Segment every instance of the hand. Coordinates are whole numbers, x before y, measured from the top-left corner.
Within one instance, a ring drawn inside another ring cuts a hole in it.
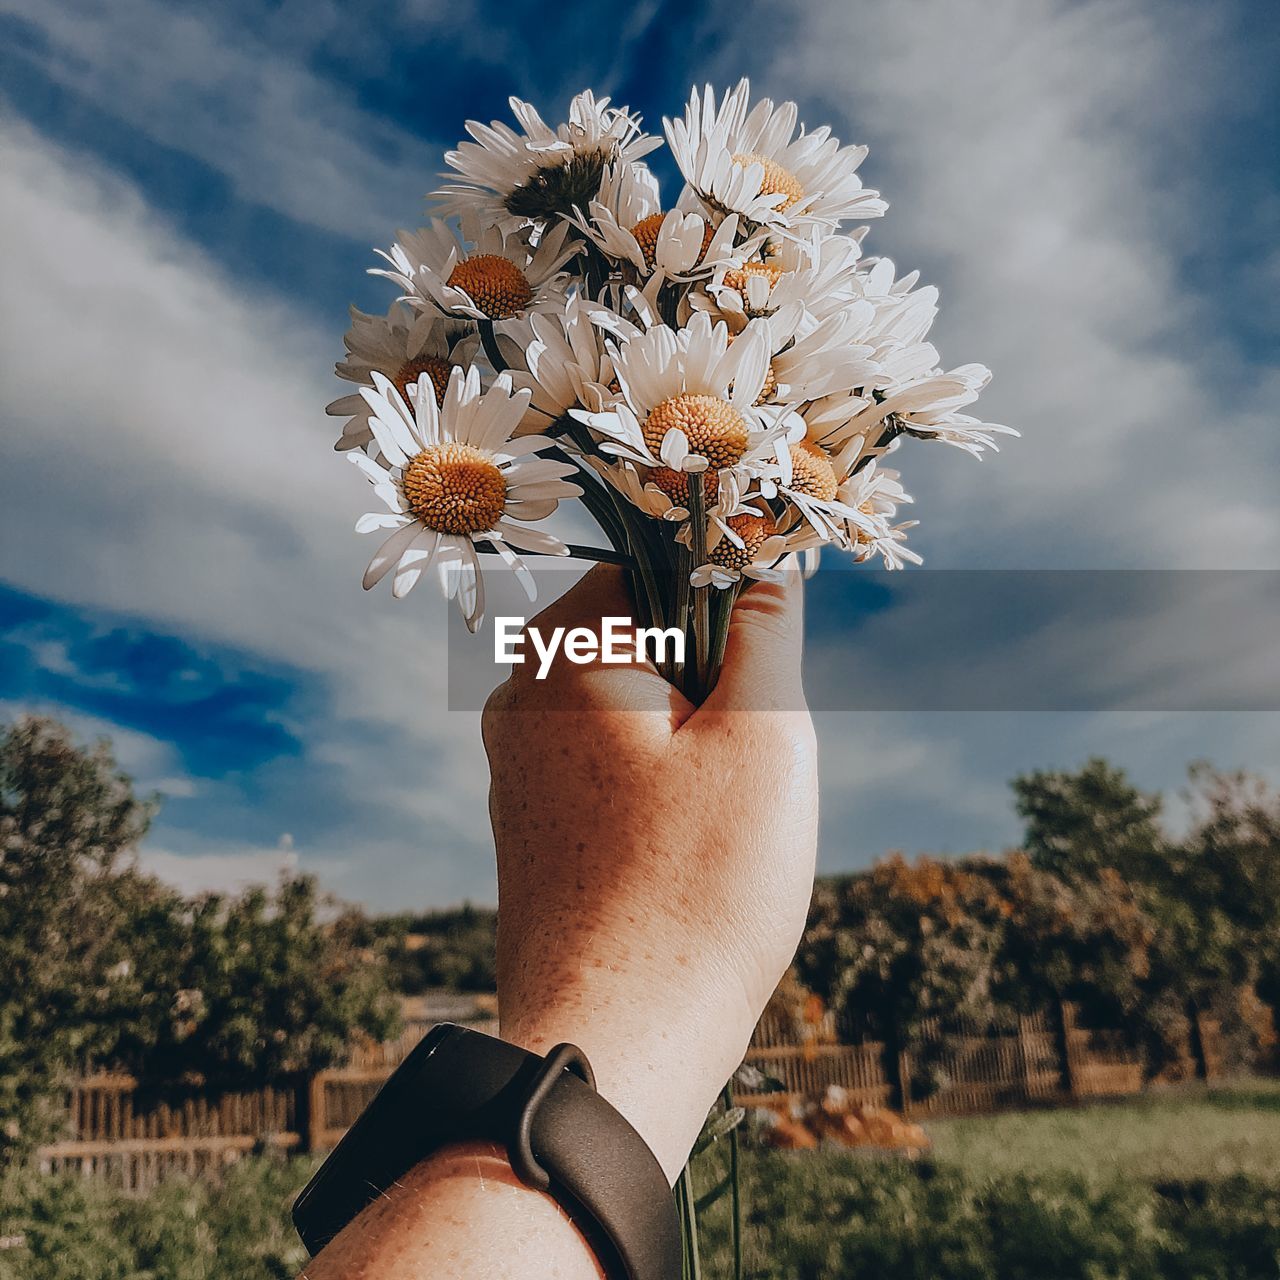
[[[743,1058],[753,1028],[798,945],[811,893],[816,850],[817,788],[814,735],[801,684],[802,590],[797,574],[788,586],[754,583],[735,607],[720,682],[697,710],[650,666],[575,665],[560,657],[542,682],[527,663],[490,697],[482,723],[492,776],[490,807],[498,855],[499,905],[498,982],[502,1036],[539,1053],[566,1039],[582,1047],[595,1067],[599,1092],[623,1112],[653,1149],[674,1181],[719,1090]],[[632,616],[633,608],[620,571],[598,567],[533,622],[545,633],[557,626],[599,628],[603,616]]]

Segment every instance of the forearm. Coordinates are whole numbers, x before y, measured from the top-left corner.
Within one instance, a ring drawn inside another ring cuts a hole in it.
[[[558,1280],[601,1280],[603,1273],[586,1241],[554,1199],[521,1183],[511,1169],[504,1151],[491,1143],[471,1143],[444,1148],[419,1164],[355,1219],[303,1272],[304,1280],[430,1280],[445,1276],[463,1280],[526,1280],[530,1276],[554,1277]]]

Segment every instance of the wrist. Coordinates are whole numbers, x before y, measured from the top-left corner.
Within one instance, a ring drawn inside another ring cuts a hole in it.
[[[618,1016],[618,1011],[561,1008],[501,1018],[502,1038],[541,1055],[557,1044],[568,1041],[582,1049],[591,1063],[598,1093],[623,1115],[658,1159],[670,1184],[679,1176],[711,1107],[743,1055],[741,1051],[718,1052],[720,1040],[704,1022],[699,1035],[696,1022],[684,1030],[678,1017],[645,1019]]]

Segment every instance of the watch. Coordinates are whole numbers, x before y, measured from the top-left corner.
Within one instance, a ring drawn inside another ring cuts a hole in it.
[[[653,1152],[623,1116],[596,1092],[590,1067],[580,1049],[566,1043],[542,1057],[501,1040],[454,1024],[434,1026],[390,1076],[301,1193],[293,1207],[293,1221],[309,1253],[316,1254],[368,1205],[417,1164],[445,1144],[484,1139],[506,1146],[513,1170],[524,1183],[551,1194],[586,1238],[608,1276],[636,1280],[678,1280],[682,1267],[682,1235],[670,1186]]]

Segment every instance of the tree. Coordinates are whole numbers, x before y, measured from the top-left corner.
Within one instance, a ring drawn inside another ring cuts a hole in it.
[[[1026,822],[1023,847],[1036,867],[1064,877],[1095,877],[1102,867],[1111,867],[1128,880],[1148,881],[1163,861],[1166,842],[1160,826],[1161,800],[1134,787],[1123,770],[1095,756],[1078,771],[1035,771],[1012,780],[1016,811]]]
[[[99,1011],[110,1004],[123,957],[118,920],[122,900],[143,904],[161,893],[122,863],[148,827],[153,805],[136,797],[127,777],[118,771],[105,742],[85,751],[75,745],[63,725],[34,717],[12,725],[0,737],[0,975],[0,1155],[37,1140],[48,1119],[48,1091],[69,1067],[106,1047]]]
[[[145,922],[147,928],[137,930],[129,964],[130,1003],[119,1023],[110,1057],[159,1092],[195,1086],[217,1092],[283,1082],[295,1074],[320,1070],[340,1060],[354,1039],[385,1040],[399,1028],[399,1010],[382,958],[356,943],[363,917],[321,896],[312,877],[284,878],[273,893],[257,886],[238,896],[207,894]]]
[[[47,1131],[57,1090],[68,1074],[91,1063],[129,1068],[155,1087],[250,1088],[334,1063],[354,1036],[385,1038],[399,1021],[383,958],[359,944],[360,916],[323,898],[310,877],[287,878],[272,892],[257,888],[238,896],[206,895],[191,901],[137,869],[133,852],[146,830],[154,805],[138,799],[103,742],[90,749],[78,748],[63,725],[35,718],[11,726],[0,739],[0,974],[0,1156],[26,1149]]]
[[[950,863],[922,857],[913,864],[896,855],[865,873],[819,883],[797,963],[801,978],[833,1006],[847,1033],[875,1038],[893,1037],[907,1048],[936,1035],[936,1023],[993,1026],[1057,1000],[1075,1000],[1100,1019],[1128,1018],[1142,1005],[1153,929],[1135,894],[1116,872],[1104,868],[1096,882],[1069,882],[1034,865],[1025,854],[1015,852],[1000,858],[977,855]]]

